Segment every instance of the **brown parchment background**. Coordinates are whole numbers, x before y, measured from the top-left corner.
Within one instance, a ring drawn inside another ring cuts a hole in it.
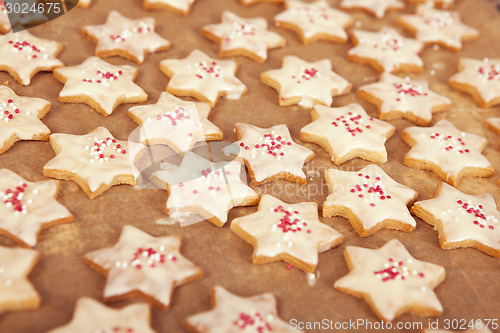
[[[176,289],[169,312],[152,307],[152,327],[159,332],[184,332],[183,319],[189,315],[210,309],[209,290],[219,284],[238,294],[248,296],[271,291],[277,297],[279,314],[284,320],[315,321],[326,319],[337,321],[364,319],[374,322],[378,320],[365,302],[334,290],[333,283],[348,272],[342,255],[346,245],[376,248],[393,238],[399,239],[416,258],[442,265],[446,268],[446,280],[434,290],[445,308],[439,322],[443,328],[444,319],[483,319],[500,318],[500,260],[473,249],[441,250],[433,227],[417,219],[417,229],[411,233],[383,230],[368,238],[359,237],[344,218],[320,218],[324,222],[343,233],[346,238],[341,246],[320,255],[318,270],[321,276],[313,287],[308,284],[304,273],[297,269],[287,270],[284,262],[255,266],[251,264],[252,247],[231,232],[228,223],[221,229],[205,221],[188,227],[156,225],[155,220],[165,217],[164,208],[168,193],[160,190],[137,190],[130,186],[116,186],[91,201],[76,184],[70,181],[62,181],[58,200],[75,215],[75,223],[42,230],[36,250],[40,251],[40,260],[29,277],[43,299],[39,310],[13,312],[0,315],[0,333],[32,333],[43,332],[66,323],[71,319],[75,302],[81,295],[101,300],[105,278],[82,261],[84,253],[115,244],[124,225],[133,225],[155,236],[178,234],[183,236],[182,251],[185,256],[204,269],[204,279]],[[296,106],[278,107],[278,93],[260,82],[259,76],[262,71],[281,67],[282,56],[290,54],[311,61],[327,58],[331,60],[335,71],[353,83],[353,92],[361,85],[378,80],[378,74],[370,67],[346,62],[346,53],[353,46],[321,42],[303,46],[293,32],[270,27],[288,39],[285,48],[270,51],[268,60],[263,65],[242,57],[235,58],[241,66],[237,76],[248,86],[248,93],[237,101],[221,100],[208,118],[223,130],[225,140],[236,141],[232,126],[239,121],[263,127],[286,123],[295,141],[313,150],[317,157],[306,166],[310,178],[306,186],[279,181],[257,188],[257,192],[274,194],[290,203],[309,200],[321,205],[328,193],[323,177],[324,170],[334,166],[325,150],[314,144],[304,143],[298,139],[300,129],[310,122],[310,111]],[[133,18],[151,16],[156,19],[158,33],[173,42],[171,50],[147,56],[145,63],[138,65],[119,57],[107,58],[110,63],[135,65],[140,69],[136,81],[149,95],[147,103],[155,103],[169,81],[159,70],[159,62],[166,58],[183,58],[196,47],[216,58],[219,47],[198,33],[203,25],[220,21],[222,10],[229,10],[246,17],[265,16],[269,21],[284,8],[280,5],[264,3],[245,8],[236,0],[197,0],[189,16],[184,17],[168,11],[144,11],[140,0],[94,0],[89,10],[76,8],[66,15],[31,30],[35,35],[61,42],[65,46],[59,57],[67,66],[77,65],[93,54],[95,46],[78,31],[83,24],[103,24],[110,9],[118,9],[123,15]],[[444,117],[460,129],[487,137],[489,142],[484,154],[498,170],[490,179],[465,178],[457,188],[469,194],[491,193],[500,204],[500,189],[497,185],[500,165],[500,138],[485,127],[484,120],[491,116],[500,116],[500,106],[482,110],[466,95],[451,89],[446,82],[455,71],[459,56],[500,57],[500,16],[492,3],[481,0],[463,0],[456,5],[465,22],[480,30],[482,35],[478,41],[466,43],[460,53],[454,53],[441,49],[426,48],[422,55],[425,65],[423,76],[429,80],[432,89],[452,99],[453,110],[434,116],[433,123]],[[128,105],[120,105],[110,117],[103,117],[86,105],[59,103],[57,97],[62,85],[49,73],[40,73],[33,78],[30,86],[22,87],[9,74],[1,72],[0,82],[8,81],[16,94],[44,98],[52,102],[52,109],[43,120],[53,133],[85,134],[98,126],[106,126],[118,139],[126,139],[136,125],[127,115]],[[419,191],[418,200],[431,198],[439,180],[434,174],[402,166],[403,155],[410,149],[400,138],[401,131],[412,124],[405,120],[395,120],[396,132],[387,144],[389,162],[379,165],[396,180]],[[0,167],[11,169],[31,181],[43,180],[42,167],[54,154],[48,142],[19,142],[0,157]],[[381,21],[361,12],[351,12],[363,29],[377,30],[384,25],[393,25],[400,13],[393,11]],[[359,102],[372,115],[376,115],[376,108],[352,94],[334,99],[334,107]],[[255,207],[231,209],[228,220],[257,211]],[[407,314],[398,318],[396,322],[423,322],[426,328],[429,319]],[[341,165],[341,169],[356,170],[369,163],[356,159]],[[10,239],[1,236],[0,245],[17,246]],[[330,5],[338,6],[339,0],[330,0]],[[414,12],[414,6],[407,6],[406,12]],[[112,306],[123,306],[127,301]]]

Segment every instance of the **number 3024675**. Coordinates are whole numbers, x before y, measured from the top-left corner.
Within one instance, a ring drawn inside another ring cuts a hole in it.
[[[19,3],[13,3],[5,1],[5,7],[7,14],[34,14],[38,13],[45,14],[55,13],[56,14],[60,13],[62,9],[60,2],[44,2],[28,4],[27,2]]]
[[[465,319],[444,319],[444,329],[453,330],[461,330],[469,328],[472,329],[476,329],[489,328],[495,330],[499,328],[499,324],[498,319],[485,319],[471,320],[469,321]]]

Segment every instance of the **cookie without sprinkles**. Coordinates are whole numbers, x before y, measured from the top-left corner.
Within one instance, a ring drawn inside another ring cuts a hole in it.
[[[39,308],[40,302],[40,296],[28,279],[28,276],[39,259],[39,255],[37,251],[29,249],[16,248],[0,246],[0,313],[11,311],[31,310]]]
[[[29,182],[15,173],[7,169],[0,169],[0,233],[8,236],[23,246],[34,247],[37,243],[37,238],[41,230],[47,228],[61,224],[73,222],[73,215],[64,206],[57,202],[55,198],[59,188],[59,182],[52,180],[33,182]]]
[[[434,226],[437,231],[441,248],[446,249],[450,249],[470,247],[495,257],[500,257],[500,213],[497,208],[494,198],[491,194],[471,195],[466,194],[445,183],[441,182],[437,188],[435,197],[432,199],[416,202],[412,208],[411,212],[429,224]]]
[[[387,152],[385,147],[385,143],[393,134],[395,130],[394,126],[386,122],[374,118],[367,115],[364,109],[358,104],[353,103],[344,107],[332,108],[320,105],[316,105],[311,113],[313,122],[302,128],[300,132],[300,138],[302,141],[315,143],[321,146],[328,151],[333,161],[336,165],[340,165],[353,158],[358,157],[377,163],[385,163],[387,160]]]
[[[417,79],[403,78],[387,73],[383,73],[379,82],[361,86],[356,93],[362,98],[373,104],[377,105],[379,113],[379,118],[384,120],[404,118],[422,126],[427,126],[431,121],[433,113],[437,112],[446,111],[451,108],[451,100],[430,90],[427,81],[423,79]]]
[[[467,41],[476,40],[479,36],[479,31],[464,24],[461,21],[459,12],[435,9],[427,5],[421,5],[417,7],[416,14],[410,15],[409,14],[403,15],[398,19],[397,23],[414,34],[418,40],[426,44],[438,44],[454,51],[459,51],[462,47],[462,42]]]
[[[93,131],[85,135],[75,135],[59,133],[50,135],[50,142],[54,151],[58,155],[45,164],[43,168],[43,176],[55,178],[75,181],[91,199],[95,198],[114,185],[125,184],[135,185],[135,179],[133,173],[133,168],[127,141],[117,141],[105,127],[98,127]]]
[[[450,77],[449,82],[450,86],[458,90],[462,91],[471,95],[471,96],[479,106],[486,108],[500,104],[500,58],[492,59],[485,58],[482,60],[478,60],[470,58],[459,58],[458,67],[459,72]]]
[[[232,156],[244,161],[252,181],[252,185],[257,186],[278,179],[282,179],[301,184],[306,184],[306,177],[302,169],[305,163],[311,161],[314,157],[314,152],[294,142],[291,137],[287,126],[283,124],[264,129],[251,125],[240,123],[235,124],[235,131],[239,141],[234,143],[239,147],[239,151],[235,153],[233,147],[223,149],[225,156]]]
[[[398,10],[403,9],[405,5],[403,1],[397,0],[342,0],[340,4],[340,8],[345,9],[360,9],[365,11],[373,15],[378,18],[383,18],[388,10]]]
[[[125,103],[139,103],[147,101],[147,93],[133,82],[138,72],[137,68],[126,65],[116,66],[111,64],[97,57],[93,56],[88,58],[80,65],[56,69],[53,76],[59,81],[65,84],[59,95],[58,101],[72,103],[83,103],[88,105],[104,116],[109,116],[118,105]]]
[[[350,93],[352,84],[331,70],[332,66],[330,60],[325,59],[314,62],[308,62],[294,56],[285,56],[283,59],[283,64],[281,69],[271,70],[261,73],[261,81],[265,84],[277,90],[279,94],[279,105],[282,106],[297,104],[303,107],[311,107],[315,104],[323,104],[328,106],[332,105],[333,97]]]
[[[62,49],[62,44],[55,41],[48,40],[39,38],[34,36],[26,30],[15,33],[10,33],[0,37],[0,71],[6,71],[15,78],[18,83],[22,85],[29,85],[33,76],[40,71],[51,71],[64,65],[61,61],[55,58],[59,54]]]
[[[460,131],[456,128],[448,121],[443,119],[439,121],[432,127],[425,128],[421,127],[409,127],[404,130],[401,135],[403,139],[412,149],[405,155],[403,163],[408,166],[420,169],[433,171],[440,178],[453,186],[457,186],[462,177],[489,177],[494,173],[494,168],[491,164],[481,153],[488,141],[482,137]]]
[[[207,119],[211,110],[209,103],[192,102],[184,101],[166,92],[162,92],[156,104],[146,105],[133,107],[129,109],[129,116],[141,126],[140,133],[140,142],[147,145],[160,144],[166,144],[179,154],[182,155],[187,151],[192,149],[196,143],[206,141],[218,140],[222,139],[223,135],[222,131]]]
[[[0,154],[2,154],[18,141],[23,140],[38,140],[47,141],[51,133],[48,127],[43,124],[40,120],[49,112],[51,105],[49,101],[40,98],[22,97],[15,94],[14,91],[6,86],[0,85]]]
[[[353,246],[347,246],[344,253],[347,266],[350,272],[345,276],[336,281],[334,285],[335,289],[365,300],[380,319],[390,322],[404,313],[410,313],[422,316],[440,316],[443,310],[442,305],[433,290],[445,279],[445,267],[414,259],[400,241],[394,239],[389,241],[379,249],[370,249]]]
[[[242,297],[231,293],[221,286],[215,286],[211,293],[211,299],[212,309],[208,311],[192,315],[187,318],[184,325],[191,331],[196,333],[219,332],[253,332],[266,333],[270,332],[289,333],[305,333],[301,330],[293,329],[288,322],[283,321],[278,317],[276,300],[273,294],[268,293],[247,297]]]
[[[155,333],[150,326],[151,316],[149,305],[142,303],[128,305],[119,309],[108,307],[93,299],[88,297],[82,297],[77,300],[72,320],[67,324],[51,330],[46,333],[72,333],[86,331],[84,332],[103,333]]]
[[[204,26],[201,31],[203,35],[219,44],[219,58],[230,57],[241,55],[245,56],[258,62],[264,62],[267,58],[267,50],[285,46],[286,40],[278,34],[267,30],[267,19],[261,17],[253,18],[242,18],[233,13],[225,10],[222,15],[222,23],[216,24],[212,24]]]
[[[160,62],[160,70],[170,77],[170,80],[165,91],[177,96],[191,96],[203,102],[208,102],[213,108],[220,97],[224,96],[229,99],[239,99],[247,90],[246,86],[235,76],[238,66],[236,62],[231,60],[217,60],[209,57],[200,50],[194,50],[185,59],[167,59]]]
[[[154,172],[151,180],[160,187],[167,189],[169,194],[165,209],[166,213],[172,217],[177,217],[182,222],[183,217],[192,214],[197,214],[220,228],[228,221],[228,211],[234,207],[254,205],[260,200],[258,194],[243,182],[240,177],[242,167],[241,163],[237,161],[214,163],[192,152],[187,151],[180,165],[170,165],[166,163],[161,167],[165,170]]]
[[[341,11],[336,10],[330,7],[327,2],[323,0],[310,3],[296,0],[289,0],[285,2],[286,10],[277,15],[274,19],[276,26],[293,30],[298,34],[303,44],[307,44],[319,40],[323,40],[340,43],[346,43],[348,38],[345,29],[352,25],[353,19],[347,14]]]
[[[348,51],[347,60],[368,65],[373,67],[379,72],[388,72],[392,73],[405,72],[422,72],[423,66],[423,62],[419,55],[424,45],[423,43],[414,39],[402,37],[394,28],[384,27],[378,32],[374,32],[358,30],[353,30],[351,34],[351,40],[356,46]]]
[[[318,263],[318,254],[326,251],[339,245],[343,239],[343,235],[318,220],[318,208],[316,202],[303,202],[292,204],[286,203],[270,195],[263,195],[259,203],[258,211],[252,214],[234,219],[231,224],[231,230],[254,247],[252,259],[253,264],[262,264],[282,260],[303,270],[310,273],[314,272]]]
[[[103,294],[104,301],[112,301],[136,297],[145,299],[164,310],[169,309],[174,288],[178,287],[184,284],[198,280],[203,277],[203,271],[197,266],[180,254],[181,237],[175,235],[159,237],[154,237],[132,226],[126,225],[122,230],[119,240],[114,246],[93,251],[85,254],[84,258],[87,263],[106,276],[106,283]]]
[[[326,170],[325,179],[331,193],[323,204],[323,217],[342,216],[348,219],[352,226],[360,236],[365,237],[369,236],[381,229],[389,229],[412,232],[417,224],[406,207],[417,198],[418,193],[412,189],[396,182],[378,166],[371,164],[358,171],[345,171],[334,169]]]
[[[120,56],[138,63],[143,63],[146,53],[150,52],[167,51],[170,47],[170,42],[160,36],[154,31],[155,27],[155,19],[148,17],[134,20],[126,18],[116,11],[111,11],[108,15],[106,23],[101,25],[86,25],[81,28],[81,32],[97,44],[96,48],[95,55],[101,57]]]

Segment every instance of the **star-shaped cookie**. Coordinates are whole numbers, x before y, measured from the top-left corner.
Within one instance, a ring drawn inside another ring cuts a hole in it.
[[[254,247],[252,259],[253,264],[261,264],[282,260],[303,270],[310,273],[314,272],[318,263],[318,253],[324,252],[339,245],[343,239],[342,234],[318,220],[318,208],[316,202],[302,202],[294,204],[288,204],[270,195],[263,195],[259,203],[258,211],[246,216],[234,219],[231,224],[231,230]]]
[[[149,305],[142,303],[132,304],[119,309],[108,307],[93,299],[88,297],[82,297],[77,300],[72,320],[67,324],[51,330],[46,333],[83,333],[87,332],[100,333],[155,333],[150,326],[151,315]]]
[[[358,30],[354,30],[351,34],[351,40],[356,46],[348,51],[347,60],[370,65],[375,68],[378,72],[388,72],[392,73],[403,72],[422,72],[423,66],[423,60],[418,56],[423,47],[423,43],[414,39],[402,37],[394,28],[383,27],[379,32],[374,32]]]
[[[413,148],[404,156],[404,164],[414,168],[433,171],[438,177],[452,185],[457,186],[462,177],[488,177],[493,174],[494,168],[491,164],[481,153],[488,141],[482,137],[460,131],[456,128],[448,121],[444,119],[439,121],[432,127],[427,128],[419,127],[408,127],[401,134],[404,141]]]
[[[40,304],[40,296],[28,280],[27,277],[39,259],[39,255],[37,251],[29,249],[15,248],[0,246],[0,313],[15,310],[22,310],[37,309]]]
[[[23,97],[16,95],[13,90],[6,86],[0,85],[0,154],[4,153],[16,142],[22,140],[37,140],[48,141],[51,131],[40,120],[49,112],[51,104],[47,101],[39,98]]]
[[[149,52],[165,51],[170,48],[170,42],[160,36],[154,31],[155,27],[155,20],[149,17],[132,20],[123,16],[118,12],[113,10],[108,15],[106,23],[101,25],[86,25],[81,28],[82,33],[88,37],[94,42],[97,43],[95,55],[100,57],[121,56],[127,59],[140,63],[144,61],[145,54]]]
[[[404,118],[422,126],[427,126],[431,121],[433,112],[448,111],[451,107],[451,100],[430,90],[427,81],[423,79],[417,79],[403,78],[387,73],[383,73],[379,82],[361,86],[356,93],[362,98],[373,104],[377,105],[380,119],[386,120]]]
[[[58,191],[59,185],[57,181],[51,180],[36,182],[29,182],[15,173],[7,169],[0,169],[0,233],[8,236],[22,245],[32,247],[36,245],[38,235],[42,229],[61,224],[68,223],[73,221],[73,215],[62,205],[55,200]]]
[[[279,105],[286,106],[296,104],[305,107],[311,107],[315,104],[323,104],[329,106],[332,104],[333,97],[350,93],[352,84],[331,70],[332,66],[330,60],[326,59],[313,62],[307,62],[297,57],[288,55],[283,58],[283,65],[281,69],[271,70],[261,73],[261,80],[264,84],[268,85],[277,90],[279,94]]]
[[[109,116],[118,105],[125,103],[139,103],[147,101],[147,93],[133,82],[138,72],[136,68],[128,65],[118,66],[113,65],[97,57],[91,56],[79,65],[69,67],[59,68],[54,71],[54,77],[65,85],[59,94],[59,101],[70,103],[83,103],[88,105],[104,116]]]
[[[343,0],[340,4],[340,8],[345,9],[360,9],[365,11],[379,18],[383,18],[388,10],[398,10],[403,9],[405,5],[403,1],[397,0]]]
[[[135,179],[133,175],[133,168],[127,141],[117,141],[105,127],[99,127],[89,133],[84,135],[75,135],[59,133],[50,135],[50,141],[53,149],[57,156],[45,164],[43,168],[43,176],[55,178],[75,181],[91,199],[95,198],[114,185],[125,184],[135,185]]]
[[[353,158],[358,157],[377,163],[385,163],[387,160],[387,152],[385,147],[385,143],[393,134],[395,130],[394,126],[386,122],[374,118],[367,115],[364,109],[358,104],[353,103],[343,107],[333,108],[320,105],[316,105],[311,113],[313,122],[302,128],[300,132],[300,138],[302,141],[315,143],[321,146],[328,151],[331,156],[332,160],[336,165],[340,165]]]
[[[206,54],[199,50],[194,50],[185,59],[168,59],[161,61],[160,68],[170,79],[168,84],[166,90],[174,95],[183,96],[191,96],[203,102],[208,102],[213,108],[219,97],[224,96],[229,99],[239,99],[247,90],[246,86],[235,76],[238,66],[236,62],[232,60],[219,60],[208,57]]]
[[[251,125],[238,122],[235,126],[235,131],[239,140],[234,144],[240,149],[235,153],[233,145],[223,149],[225,156],[237,156],[237,158],[243,160],[248,170],[254,186],[260,185],[278,179],[283,179],[301,184],[306,184],[306,177],[302,169],[305,163],[311,161],[314,157],[314,152],[306,148],[295,143],[291,137],[287,126],[283,124],[274,126],[269,128],[261,128]]]
[[[325,178],[331,193],[323,204],[323,217],[342,216],[348,219],[352,226],[360,236],[365,237],[369,236],[381,229],[389,229],[412,232],[417,224],[406,207],[417,198],[418,193],[412,189],[396,182],[377,165],[371,164],[358,171],[345,171],[331,168],[325,172]]]
[[[196,0],[143,0],[143,8],[147,10],[165,9],[184,15],[188,15],[193,4]]]
[[[34,36],[26,30],[15,33],[9,33],[0,37],[0,71],[6,71],[15,78],[18,83],[22,85],[29,85],[33,76],[40,71],[52,71],[57,68],[65,65],[61,61],[55,58],[59,54],[62,49],[62,44],[55,41],[48,40],[39,38]]]
[[[479,31],[464,24],[461,21],[459,12],[455,11],[450,11],[435,9],[427,5],[421,5],[417,7],[416,14],[407,14],[403,15],[398,19],[397,23],[417,36],[416,39],[426,44],[438,44],[454,51],[459,51],[462,47],[462,42],[474,40],[479,37]]]
[[[133,107],[129,109],[129,116],[141,126],[140,133],[140,142],[144,144],[166,144],[179,154],[183,155],[185,151],[191,150],[197,142],[206,141],[218,140],[222,139],[223,134],[221,130],[209,121],[207,118],[211,110],[209,103],[193,102],[184,101],[166,92],[162,92],[159,99],[156,104]]]
[[[168,215],[179,218],[182,223],[185,216],[191,214],[197,214],[220,228],[227,222],[228,212],[232,207],[255,205],[259,200],[259,195],[240,179],[242,164],[237,161],[214,163],[192,152],[187,152],[179,166],[164,164],[164,170],[153,173],[152,181],[157,185],[168,190],[169,194],[165,210]]]
[[[277,15],[274,19],[276,26],[293,30],[298,34],[303,44],[307,44],[319,40],[325,40],[340,43],[346,43],[348,39],[345,29],[352,25],[353,21],[351,16],[341,11],[331,8],[326,1],[322,0],[309,3],[298,0],[287,0],[285,3],[286,10]]]
[[[416,202],[412,208],[411,212],[437,229],[440,246],[444,249],[450,249],[470,247],[496,257],[500,257],[500,213],[497,208],[494,198],[491,194],[471,195],[466,194],[441,181],[437,188],[435,198]]]
[[[269,332],[292,333],[299,333],[304,331],[291,328],[290,324],[282,320],[278,317],[276,300],[273,294],[268,293],[247,297],[242,297],[231,293],[221,286],[215,286],[211,293],[211,298],[212,310],[189,316],[185,322],[186,327],[191,331],[197,333],[246,332],[254,332],[265,333]]]
[[[482,107],[485,108],[500,104],[500,58],[492,59],[485,58],[482,60],[478,60],[470,58],[459,58],[458,67],[459,72],[450,77],[449,82],[450,86],[456,89],[470,94],[477,104]]]
[[[172,295],[174,288],[199,279],[203,277],[203,271],[180,254],[181,237],[174,235],[159,237],[154,237],[132,226],[125,225],[122,230],[119,240],[114,246],[93,251],[86,254],[84,258],[87,263],[106,276],[106,283],[103,294],[105,302],[132,297],[140,297],[145,299],[164,310],[170,307]]]
[[[415,259],[399,241],[395,239],[389,241],[379,249],[370,249],[353,246],[347,246],[344,255],[349,273],[335,282],[335,289],[365,300],[380,319],[390,322],[403,313],[411,313],[423,316],[439,316],[443,310],[442,305],[433,290],[445,279],[445,267]]]
[[[233,13],[225,10],[222,15],[222,23],[216,24],[212,24],[204,26],[201,31],[204,36],[218,43],[220,47],[219,54],[220,58],[242,55],[261,63],[267,59],[267,50],[285,46],[286,40],[278,34],[268,30],[267,20],[261,17],[253,18],[242,18]]]

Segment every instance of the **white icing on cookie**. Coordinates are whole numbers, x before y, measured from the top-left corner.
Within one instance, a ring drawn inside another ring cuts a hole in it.
[[[373,32],[358,30],[354,30],[352,34],[354,38],[355,47],[348,51],[348,55],[350,55],[364,59],[373,59],[380,65],[385,72],[393,72],[401,67],[408,66],[412,66],[423,67],[423,62],[418,55],[423,47],[423,43],[417,40],[403,37],[395,30],[391,28],[385,27],[378,32]]]
[[[406,205],[417,198],[417,192],[410,188],[396,182],[379,167],[373,164],[371,164],[358,171],[345,171],[334,169],[329,169],[325,174],[326,181],[331,193],[326,199],[323,205],[323,216],[330,209],[344,208],[352,212],[356,217],[360,224],[359,228],[363,232],[362,236],[367,236],[375,232],[381,228],[388,228],[385,224],[395,221],[406,225],[403,227],[410,231],[415,228],[416,222],[410,214]],[[398,231],[400,228],[393,227]],[[353,221],[350,221],[354,227]]]
[[[353,20],[348,14],[331,8],[327,2],[322,0],[309,3],[297,0],[289,0],[285,2],[286,10],[275,16],[275,22],[278,27],[283,24],[296,27],[300,32],[303,42],[308,42],[317,39],[323,39],[328,40],[329,38],[337,39],[342,42],[346,42],[348,38],[344,29],[351,25]]]
[[[278,34],[267,30],[267,19],[261,17],[253,18],[242,18],[233,13],[225,10],[222,15],[222,23],[206,25],[202,28],[202,32],[211,37],[215,37],[218,41],[220,45],[220,55],[223,56],[225,52],[235,56],[237,52],[244,56],[246,51],[258,58],[260,62],[267,60],[267,49],[285,46],[286,40]]]
[[[470,246],[476,248],[476,244],[482,244],[487,250],[478,249],[491,255],[500,256],[500,213],[497,208],[494,198],[491,194],[473,195],[466,194],[445,183],[441,183],[436,194],[436,197],[432,199],[421,201],[415,203],[412,212],[416,211],[418,216],[422,217],[426,222],[436,226],[441,247],[447,249],[456,247],[456,243],[467,241],[473,242]],[[431,215],[435,221],[429,221],[425,217]],[[424,217],[417,213],[422,210],[426,213]]]
[[[219,96],[224,96],[229,99],[239,99],[246,91],[246,87],[235,75],[237,68],[237,62],[230,60],[217,60],[209,57],[200,50],[194,50],[185,59],[167,59],[160,62],[160,69],[171,78],[166,89],[174,95],[191,96],[199,97],[205,101],[210,103],[213,108]]]
[[[28,280],[27,277],[40,256],[37,251],[29,249],[15,248],[0,246],[0,313],[12,310],[24,310],[38,308],[40,301],[40,296],[33,286]]]
[[[155,27],[155,19],[148,17],[133,20],[126,18],[116,11],[111,11],[108,15],[106,23],[101,25],[83,26],[82,31],[90,36],[97,41],[96,52],[96,56],[101,56],[122,55],[121,52],[126,52],[132,60],[141,63],[144,61],[145,53],[149,52],[153,53],[159,50],[167,50],[170,46],[170,42],[160,36],[154,31]]]
[[[452,123],[444,119],[439,121],[432,127],[427,128],[419,127],[409,127],[404,130],[402,134],[406,142],[412,146],[411,150],[406,154],[405,159],[409,159],[424,162],[427,170],[432,164],[438,166],[446,176],[441,179],[455,186],[460,179],[463,172],[470,168],[491,170],[493,174],[493,168],[491,164],[481,153],[487,142],[485,138],[460,131],[454,127]]]
[[[460,58],[458,68],[459,66],[459,72],[450,77],[449,81],[468,86],[473,86],[485,104],[489,105],[489,106],[497,104],[492,102],[497,99],[500,104],[500,58],[492,59],[485,58],[482,60],[478,60],[470,58]]]
[[[189,12],[192,5],[195,1],[196,0],[144,0],[144,7],[147,8],[155,9],[164,8],[175,9],[173,10],[179,11],[186,15]]]
[[[0,169],[0,230],[12,236],[16,241],[28,246],[35,246],[37,242],[37,237],[41,229],[48,227],[54,224],[70,222],[73,220],[73,216],[65,207],[58,203],[55,199],[58,189],[58,182],[53,180],[37,182],[30,182],[24,179],[15,173],[7,169]]]
[[[411,28],[412,31],[416,31],[416,39],[427,44],[437,43],[457,50],[461,49],[464,38],[467,39],[476,38],[480,35],[478,31],[462,23],[459,12],[435,9],[427,5],[421,5],[417,7],[416,15],[402,15],[399,20],[403,26]]]
[[[374,15],[378,18],[382,18],[385,14],[388,9],[403,9],[405,5],[402,1],[398,0],[341,0],[340,7],[345,9],[349,9],[353,8],[358,9],[363,9],[369,12]]]
[[[317,105],[313,108],[312,115],[313,122],[307,125],[301,129],[301,139],[308,142],[323,143],[325,149],[330,153],[333,162],[337,165],[341,164],[352,158],[359,157],[376,162],[383,162],[387,161],[387,152],[385,146],[385,142],[395,132],[395,127],[388,123],[374,118],[367,115],[364,109],[358,104],[350,104],[344,107],[333,108]]]
[[[240,179],[241,163],[236,161],[221,163],[213,163],[191,152],[186,152],[180,166],[163,164],[164,170],[153,173],[153,181],[167,188],[169,192],[169,197],[166,204],[166,210],[169,215],[198,214],[218,226],[223,226],[227,220],[229,211],[232,207],[253,205],[258,202],[259,196]]]
[[[114,308],[108,307],[93,299],[86,297],[81,297],[76,303],[73,318],[69,323],[57,328],[51,330],[47,333],[73,333],[77,332],[102,333],[155,333],[150,326],[150,307],[146,304],[142,303],[132,304],[118,309]]]
[[[486,120],[486,123],[495,133],[500,134],[500,117],[491,117]]]
[[[51,71],[56,68],[64,65],[61,61],[55,58],[59,53],[62,48],[61,44],[57,42],[39,38],[34,36],[26,30],[15,33],[9,33],[0,37],[0,65],[4,70],[9,72],[21,85],[29,85],[32,76],[41,71]]]
[[[346,246],[345,255],[348,262],[349,274],[336,281],[334,287],[339,290],[367,300],[379,317],[385,321],[392,321],[399,315],[407,312],[439,315],[443,310],[442,306],[433,290],[444,279],[445,271],[443,267],[413,258],[403,245],[398,240],[393,239],[380,248],[375,250],[352,246]]]
[[[431,123],[433,108],[438,106],[451,105],[451,101],[447,98],[437,94],[430,90],[427,81],[423,79],[419,79],[411,80],[409,77],[403,78],[387,73],[383,73],[379,82],[366,85],[359,88],[359,92],[367,93],[380,101],[379,108],[380,119],[394,119],[390,112],[402,112],[404,118],[417,118],[426,124]]]
[[[239,146],[238,158],[244,160],[251,176],[253,185],[258,185],[276,179],[284,179],[296,182],[306,183],[306,177],[302,169],[305,163],[309,161],[314,157],[314,153],[310,150],[297,144],[292,140],[287,126],[283,124],[264,129],[251,125],[241,123],[237,123],[235,126],[236,135],[241,139],[234,144]],[[223,149],[224,153],[228,155],[235,154],[227,149]]]
[[[54,73],[56,78],[65,84],[59,95],[59,100],[69,102],[86,103],[93,107],[99,112],[104,115],[110,115],[117,106],[123,103],[134,102],[145,102],[147,98],[147,94],[140,87],[133,83],[137,73],[137,68],[128,65],[118,66],[113,65],[97,57],[89,57],[80,65],[55,69]]]
[[[352,85],[346,80],[331,70],[332,66],[330,60],[325,59],[314,62],[307,62],[295,56],[285,56],[283,59],[283,65],[281,69],[265,71],[261,75],[261,80],[270,85],[279,91],[280,105],[289,105],[288,99],[299,100],[294,103],[304,107],[311,107],[315,104],[319,103],[329,106],[332,104],[332,97],[349,93]]]
[[[119,179],[128,183],[133,182],[133,178],[132,163],[130,159],[128,143],[127,141],[116,140],[106,128],[102,127],[98,127],[93,131],[85,135],[75,135],[59,133],[52,134],[50,139],[57,156],[45,164],[44,168],[44,174],[53,177],[67,179],[80,179],[84,181],[84,185],[79,182],[80,186],[87,187],[90,194],[97,192],[101,188],[116,184]],[[64,176],[60,175],[61,172],[65,174]]]
[[[222,287],[216,285],[212,291],[212,302],[213,306],[212,310],[189,316],[186,320],[186,324],[196,332],[249,332],[268,333],[272,332],[289,333],[299,333],[304,331],[291,328],[290,324],[282,320],[278,317],[275,297],[270,293],[247,297],[242,297],[232,294]]]
[[[199,279],[203,276],[203,271],[180,254],[181,240],[179,236],[172,236],[154,237],[132,226],[125,225],[122,230],[119,241],[114,246],[93,251],[85,255],[85,260],[106,272],[107,278],[104,290],[104,299],[110,299],[123,296],[135,291],[147,298],[152,298],[155,304],[166,310],[170,305],[173,289],[185,283]]]
[[[39,119],[43,118],[50,108],[50,102],[43,99],[17,96],[11,89],[6,86],[0,85],[0,154],[9,149],[13,136],[15,141],[24,140],[32,140],[34,139],[47,140],[51,132]]]
[[[0,0],[0,30],[2,33],[6,33],[11,30],[11,27],[4,0]]]
[[[234,219],[231,224],[231,230],[254,245],[253,261],[263,260],[267,262],[282,260],[289,262],[283,255],[289,255],[306,267],[301,268],[309,272],[313,272],[318,264],[318,254],[338,245],[342,242],[343,236],[338,232],[319,221],[317,204],[313,202],[304,202],[293,204],[289,204],[269,195],[263,195],[259,203],[259,208],[257,212],[246,216]]]
[[[179,154],[184,154],[185,151],[191,150],[197,142],[222,138],[222,132],[214,125],[207,118],[211,110],[209,103],[194,103],[181,100],[166,92],[162,92],[158,101],[156,104],[133,107],[129,109],[129,115],[137,122],[141,125],[140,134],[140,142],[144,144],[167,144]]]

